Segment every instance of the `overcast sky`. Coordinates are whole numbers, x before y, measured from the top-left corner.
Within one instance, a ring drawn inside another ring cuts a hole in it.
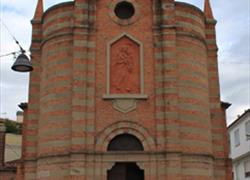
[[[216,27],[217,31],[217,41],[219,49],[219,68],[221,91],[221,100],[232,103],[232,105],[227,112],[227,123],[229,124],[247,109],[250,107],[250,22],[250,0],[211,0],[214,15],[218,22]],[[31,42],[31,27],[30,20],[32,19],[37,0],[0,0],[0,16],[1,20],[0,25],[1,29],[0,36],[0,53],[1,55],[18,50],[18,47],[4,27],[2,22],[4,22],[23,47],[24,49],[28,50]],[[14,61],[13,56],[0,58],[0,117],[13,119],[16,120],[16,111],[20,110],[17,105],[23,102],[27,102],[28,96],[28,74],[14,72],[10,69]],[[184,0],[181,2],[188,2],[202,9],[203,7],[204,0]],[[62,0],[44,0],[45,8],[46,9],[57,3],[66,2]]]

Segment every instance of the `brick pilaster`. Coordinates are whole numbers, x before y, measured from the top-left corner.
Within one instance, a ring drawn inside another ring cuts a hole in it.
[[[31,22],[32,26],[32,40],[30,49],[31,55],[31,59],[32,65],[34,69],[30,74],[29,93],[29,108],[25,109],[24,127],[23,142],[23,146],[24,146],[22,154],[22,158],[25,163],[24,170],[24,180],[28,177],[33,177],[35,180],[36,174],[35,163],[31,163],[33,167],[27,166],[27,161],[34,160],[37,156],[38,131],[39,116],[40,108],[39,103],[40,105],[40,88],[41,66],[41,51],[40,47],[42,40],[42,25],[41,23],[43,11],[43,0],[38,0],[38,1],[34,17]]]
[[[94,103],[95,99],[95,44],[91,37],[94,32],[92,20],[95,15],[95,3],[84,0],[75,1],[74,14],[75,22],[74,20],[73,43],[73,70],[72,105],[72,138],[71,142],[73,151],[82,151],[93,150],[94,146],[94,135],[93,135],[95,127],[94,128],[95,117],[94,113],[95,109]]]
[[[206,17],[205,23],[206,31],[206,42],[208,50],[207,49],[208,69],[209,94],[210,110],[211,122],[212,128],[211,130],[212,134],[213,154],[215,158],[214,165],[214,175],[216,179],[224,179],[231,180],[231,173],[229,173],[230,165],[228,157],[227,132],[226,128],[226,124],[225,109],[223,109],[221,105],[220,94],[219,76],[218,69],[218,57],[217,53],[218,49],[216,41],[216,32],[215,28],[216,24],[216,20],[214,19],[212,11],[209,0],[205,0],[204,13]]]
[[[160,52],[157,53],[155,58],[156,60],[156,66],[158,66],[156,78],[156,82],[161,84],[162,88],[157,88],[156,93],[157,101],[157,111],[156,113],[158,125],[162,130],[157,131],[159,132],[163,130],[163,138],[158,143],[158,149],[163,150],[176,151],[179,147],[179,126],[177,121],[178,119],[178,94],[177,81],[178,73],[177,69],[176,48],[175,10],[174,1],[164,0],[161,3],[161,13],[160,35],[159,39],[160,45]],[[162,128],[160,124],[163,124]]]
[[[23,111],[23,115],[22,132],[22,139],[21,156],[20,163],[18,163],[17,167],[17,171],[16,176],[17,180],[24,180],[24,173],[25,175],[24,168],[24,162],[25,162],[24,160],[26,149],[27,148],[25,144],[26,144],[27,137],[26,133],[27,135],[27,124],[26,126],[27,122],[27,112],[28,104],[26,103],[20,103],[22,104],[18,105]]]
[[[30,74],[29,93],[29,107],[31,107],[27,109],[27,116],[25,124],[25,144],[26,148],[23,153],[23,155],[25,159],[36,158],[37,152],[37,143],[38,127],[39,119],[40,105],[39,107],[40,101],[40,97],[41,65],[40,63],[41,59],[41,51],[40,46],[42,39],[42,32],[41,21],[37,20],[33,19],[35,20],[32,20],[32,41],[30,49],[31,53],[31,59],[32,65],[34,69]]]
[[[75,0],[74,12],[73,47],[73,54],[72,95],[72,119],[71,148],[73,152],[85,152],[94,150],[95,114],[95,43],[91,37],[94,33],[93,24],[90,20],[94,19],[95,13],[95,2],[86,0]],[[79,164],[86,169],[91,165],[84,161],[78,162],[73,155],[71,158],[71,169],[79,168]],[[85,179],[94,179],[94,172],[85,170],[84,174],[78,174],[77,177],[81,176]],[[74,175],[71,176],[74,178]]]
[[[155,37],[155,76],[156,110],[157,138],[157,145],[158,151],[162,151],[164,152],[168,151],[172,152],[176,152],[180,150],[179,134],[178,113],[178,89],[177,85],[178,77],[177,65],[176,52],[176,35],[175,12],[175,2],[172,0],[163,0],[161,1],[155,1],[155,14],[154,23],[155,29],[154,33]],[[172,167],[171,162],[168,166],[165,161],[158,164],[158,168],[163,174],[159,175],[159,179],[163,178],[164,180],[169,175],[170,179],[173,173],[169,173],[173,167]],[[181,178],[178,176],[180,169],[175,167],[176,171],[174,172],[176,179]],[[178,158],[173,160],[180,163],[180,159]],[[156,13],[160,12],[160,16]],[[165,169],[164,171],[161,169]]]
[[[223,132],[225,127],[221,124],[224,119],[220,111],[221,111],[220,92],[218,70],[217,52],[218,50],[217,46],[216,41],[215,27],[216,21],[211,19],[207,19],[209,20],[206,20],[206,40],[208,49],[207,53],[208,63],[209,86],[209,92],[210,110],[212,125],[212,131],[213,137],[219,135]],[[214,155],[219,156],[223,155],[223,148],[224,150],[223,144],[219,143],[216,144],[214,148]],[[215,141],[212,142],[215,143]]]

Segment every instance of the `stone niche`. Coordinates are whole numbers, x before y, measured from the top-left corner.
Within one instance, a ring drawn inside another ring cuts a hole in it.
[[[144,82],[143,59],[143,44],[139,41],[133,37],[125,33],[124,33],[119,36],[115,38],[110,42],[108,43],[107,50],[107,75],[106,94],[102,97],[107,100],[113,100],[113,107],[117,110],[126,113],[136,108],[136,103],[138,99],[147,99],[147,95],[144,94]]]

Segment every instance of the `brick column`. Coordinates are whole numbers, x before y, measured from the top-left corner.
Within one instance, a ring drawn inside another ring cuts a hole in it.
[[[27,110],[27,116],[25,124],[25,128],[26,134],[25,144],[26,148],[24,154],[24,158],[35,158],[37,154],[37,140],[38,126],[39,118],[40,106],[39,108],[40,100],[40,92],[41,70],[40,64],[41,58],[41,53],[40,44],[42,40],[42,37],[41,22],[37,20],[32,20],[32,28],[33,26],[32,35],[32,41],[30,50],[31,52],[32,63],[34,70],[34,71],[30,73],[29,94],[29,107]]]
[[[176,53],[176,34],[175,11],[175,4],[174,0],[163,0],[159,1],[155,1],[155,29],[154,33],[155,37],[155,84],[156,102],[157,146],[158,151],[169,152],[179,152],[180,148],[179,135],[178,110],[178,75]],[[163,162],[158,162],[158,179],[166,179],[166,177],[171,178],[178,179],[181,177],[179,176],[181,164],[177,166],[173,164],[175,169],[174,173],[170,170],[173,169],[171,161],[175,161],[175,164],[181,162],[179,157],[175,157],[169,161],[170,163],[166,164],[166,156]],[[157,14],[158,11],[161,14]]]
[[[41,69],[40,65],[41,57],[41,51],[40,47],[42,39],[42,29],[41,20],[43,12],[43,0],[38,0],[38,1],[34,17],[31,22],[32,26],[32,40],[30,49],[31,53],[31,59],[34,70],[30,73],[29,94],[29,108],[26,107],[25,113],[24,126],[24,137],[22,145],[24,146],[22,156],[24,163],[24,178],[33,177],[29,179],[35,179],[36,175],[36,163],[32,160],[35,160],[37,156],[37,149],[38,127],[39,119],[40,105],[39,107],[40,101],[40,85]]]
[[[73,60],[72,83],[72,103],[71,146],[71,151],[76,153],[79,152],[83,153],[89,151],[94,151],[95,113],[94,114],[95,107],[95,43],[92,37],[94,32],[92,20],[94,20],[95,10],[95,2],[86,0],[76,0],[74,8],[74,15],[73,38]],[[89,166],[93,166],[84,161],[86,155],[83,154],[78,156],[71,156],[71,168],[74,169],[83,168],[76,176],[77,178],[88,179],[94,179],[94,170]],[[70,178],[75,179],[75,174],[72,174]],[[91,169],[88,171],[85,169]]]
[[[95,44],[91,37],[92,29],[90,19],[93,19],[93,12],[95,9],[95,5],[86,0],[79,0],[75,2],[74,16],[75,20],[74,22],[73,41],[73,69],[72,106],[72,138],[71,136],[72,150],[75,151],[80,151],[89,149],[93,150],[94,142],[94,135],[93,137],[94,129],[94,102],[95,92],[94,88],[95,82]]]
[[[157,140],[158,148],[161,151],[167,149],[171,150],[175,149],[179,147],[178,142],[178,125],[177,121],[178,111],[178,105],[177,72],[176,49],[176,40],[175,17],[175,10],[174,1],[166,0],[156,1],[157,3],[156,8],[161,12],[160,16],[155,16],[156,27],[155,34],[155,73],[156,103],[156,110],[157,128],[158,136]]]
[[[225,109],[221,105],[220,96],[220,92],[219,79],[217,53],[218,49],[216,41],[216,31],[215,29],[216,21],[213,17],[212,11],[208,0],[206,0],[204,9],[206,17],[206,40],[208,51],[207,50],[208,67],[209,97],[210,107],[210,111],[212,130],[211,129],[212,134],[213,154],[215,158],[214,165],[214,175],[216,179],[220,179],[231,180],[231,173],[229,173],[231,167],[230,162],[228,158],[228,154],[227,133],[226,124]]]
[[[25,144],[26,142],[26,132],[27,134],[26,126],[27,116],[27,112],[28,104],[26,103],[20,103],[22,104],[18,105],[23,111],[23,115],[22,132],[22,148],[21,146],[22,150],[21,153],[22,153],[20,161],[17,165],[17,171],[16,176],[17,180],[24,180],[24,161],[23,161],[25,156],[26,148]]]
[[[165,134],[165,149],[172,151],[177,151],[180,149],[179,138],[178,110],[178,71],[176,55],[176,35],[175,8],[174,1],[164,0],[162,3],[162,23],[161,27],[162,47],[162,59],[163,87],[162,91],[164,103],[164,109],[165,129],[166,133]]]

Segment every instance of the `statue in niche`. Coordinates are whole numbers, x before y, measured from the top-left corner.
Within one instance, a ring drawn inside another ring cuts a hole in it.
[[[128,80],[129,76],[133,71],[133,58],[132,54],[129,49],[130,47],[130,45],[129,44],[125,44],[120,48],[118,53],[117,54],[117,62],[115,63],[115,67],[116,67],[118,72],[120,72],[118,77],[117,78],[116,90],[120,92],[122,91],[122,87],[125,87],[125,92],[129,93],[131,92],[131,88],[125,83],[129,82]]]
[[[139,84],[139,45],[128,38],[127,37],[123,37],[113,44],[111,48],[111,83],[110,90],[111,88],[111,93],[118,94],[135,94],[140,92]]]

